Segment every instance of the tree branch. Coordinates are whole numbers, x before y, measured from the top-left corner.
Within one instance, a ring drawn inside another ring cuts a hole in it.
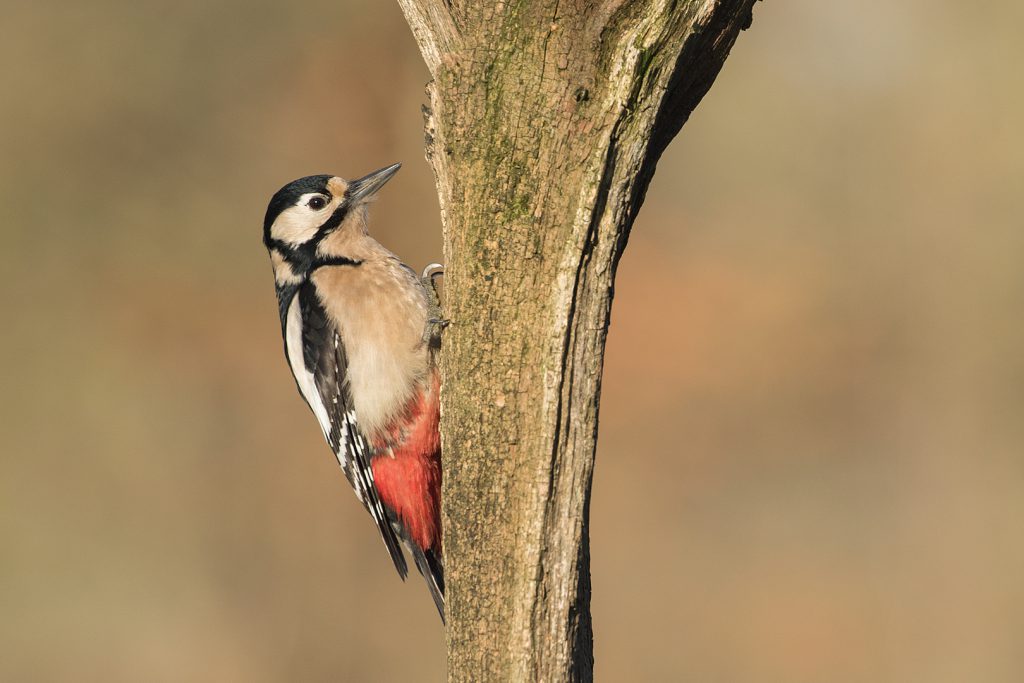
[[[419,46],[422,55],[432,75],[435,75],[445,55],[451,54],[458,48],[458,35],[447,3],[436,0],[398,0],[400,6]]]
[[[753,0],[481,1],[399,0],[434,78],[425,110],[427,155],[435,172],[444,228],[448,327],[442,353],[443,522],[448,594],[449,680],[584,681],[592,678],[588,519],[603,359],[616,267],[659,157],[714,80],[740,29],[748,24]]]

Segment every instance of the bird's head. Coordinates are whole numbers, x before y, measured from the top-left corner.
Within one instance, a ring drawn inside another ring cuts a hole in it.
[[[401,164],[395,163],[356,180],[348,181],[336,176],[324,175],[309,176],[290,182],[275,193],[268,206],[264,223],[264,242],[271,253],[275,271],[286,270],[296,273],[307,270],[315,260],[325,238],[336,232],[351,229],[365,234],[365,205],[399,169]]]

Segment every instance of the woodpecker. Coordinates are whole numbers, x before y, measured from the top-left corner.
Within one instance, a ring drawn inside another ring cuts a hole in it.
[[[396,163],[352,182],[332,175],[311,175],[289,183],[272,196],[264,220],[264,241],[271,257],[286,359],[302,397],[310,407],[355,494],[373,518],[398,573],[404,580],[409,570],[403,548],[412,556],[444,620],[444,576],[441,550],[440,497],[439,376],[435,358],[443,326],[433,279],[444,270],[434,263],[419,276],[367,233],[368,203],[401,167]]]

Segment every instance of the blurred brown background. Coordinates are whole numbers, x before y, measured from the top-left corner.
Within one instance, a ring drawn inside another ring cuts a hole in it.
[[[603,681],[1024,681],[1024,231],[1023,6],[1014,2],[832,3],[772,0],[760,5],[714,88],[663,159],[621,267],[609,346],[592,524],[597,674]],[[420,106],[426,73],[395,3],[378,1],[8,2],[0,6],[0,191],[3,248],[0,521],[0,679],[7,681],[441,681],[444,674],[443,632],[419,577],[403,586],[298,396],[283,360],[269,265],[260,241],[264,203],[283,182],[314,172],[359,175],[399,159],[406,164],[374,210],[374,232],[417,268],[441,253],[437,205],[422,148]]]

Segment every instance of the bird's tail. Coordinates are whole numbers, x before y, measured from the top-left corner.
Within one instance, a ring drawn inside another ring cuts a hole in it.
[[[433,549],[422,550],[413,543],[411,549],[417,567],[423,576],[443,622],[445,621],[444,596],[445,590],[443,560],[438,552]]]

